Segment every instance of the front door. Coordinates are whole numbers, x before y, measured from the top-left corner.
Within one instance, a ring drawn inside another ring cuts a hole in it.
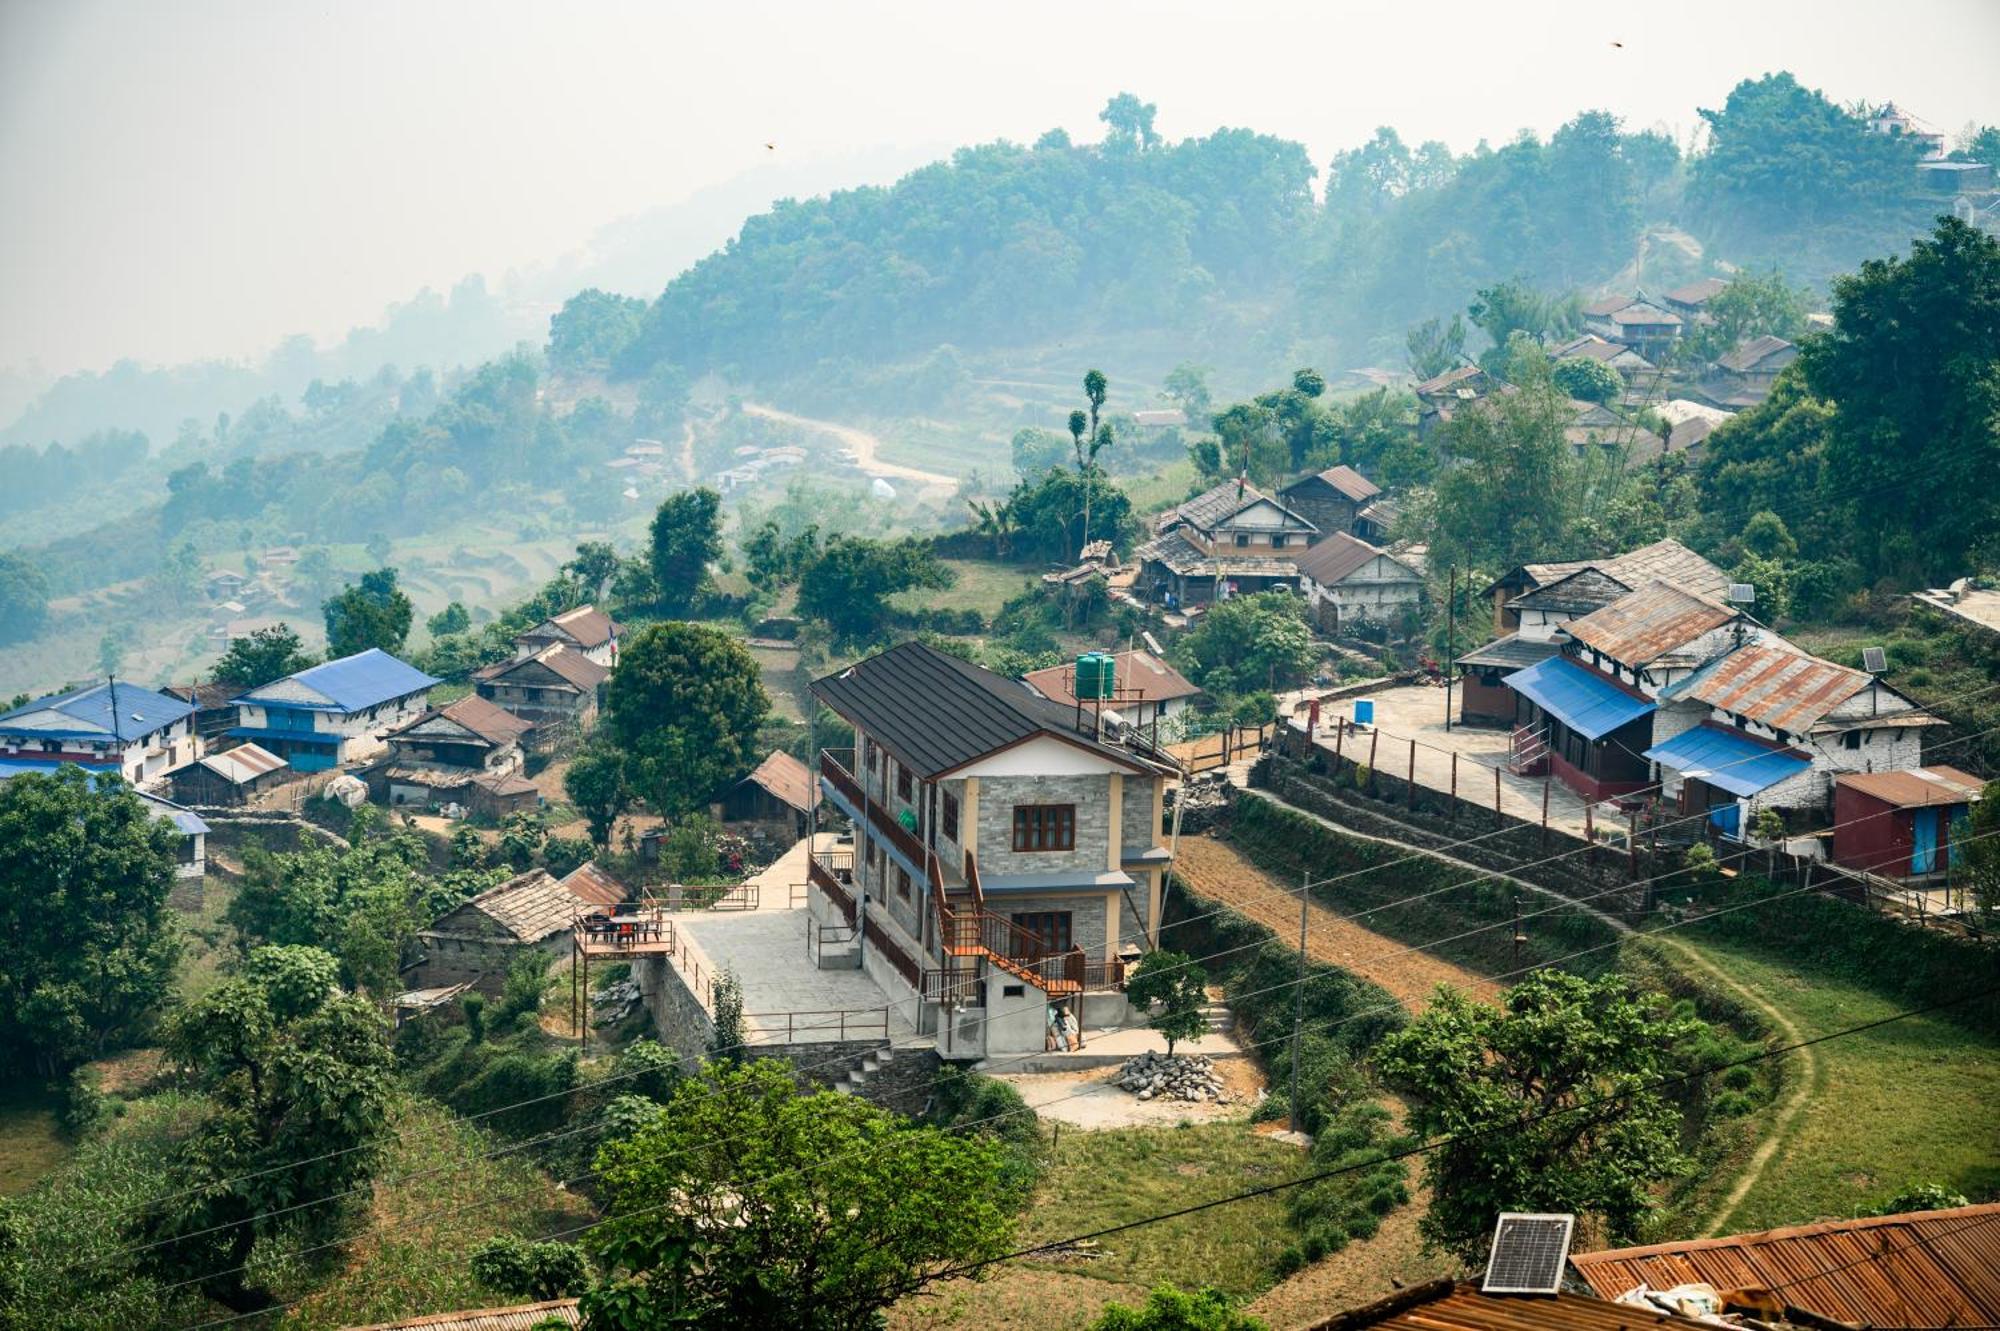
[[[1938,811],[1936,807],[1921,807],[1913,811],[1913,841],[1911,857],[1911,874],[1916,875],[1932,873],[1937,865]]]

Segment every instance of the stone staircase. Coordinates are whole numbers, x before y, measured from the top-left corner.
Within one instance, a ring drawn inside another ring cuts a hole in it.
[[[864,1094],[871,1080],[885,1068],[896,1061],[893,1046],[885,1045],[860,1056],[844,1077],[834,1082],[833,1089],[841,1094]]]
[[[1233,1028],[1235,1017],[1225,1003],[1218,1001],[1210,1001],[1203,1006],[1204,1034],[1227,1035]]]

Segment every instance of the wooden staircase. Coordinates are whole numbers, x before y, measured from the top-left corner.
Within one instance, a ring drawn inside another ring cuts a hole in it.
[[[984,959],[989,965],[1042,990],[1052,999],[1067,999],[1081,994],[1094,981],[1105,987],[1115,987],[1122,979],[1122,962],[1091,962],[1079,946],[1057,951],[1038,936],[1020,928],[1013,921],[985,906],[976,863],[970,852],[964,858],[964,892],[956,902],[943,889],[935,855],[930,852],[927,865],[939,927],[940,951],[947,957]]]

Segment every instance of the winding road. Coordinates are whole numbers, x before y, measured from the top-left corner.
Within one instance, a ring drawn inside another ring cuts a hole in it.
[[[959,477],[883,461],[879,458],[882,442],[878,436],[858,428],[801,416],[756,403],[744,402],[741,407],[747,414],[819,431],[833,436],[853,453],[857,467],[867,476],[912,481],[925,486],[958,487]]]

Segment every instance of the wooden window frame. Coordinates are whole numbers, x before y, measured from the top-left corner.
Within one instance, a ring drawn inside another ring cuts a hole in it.
[[[912,882],[908,871],[899,864],[896,869],[896,887],[898,895],[903,901],[910,901],[912,893]]]
[[[941,796],[941,829],[944,836],[955,843],[960,840],[960,806],[957,797],[949,791],[942,791]]]
[[[1067,953],[1075,947],[1073,927],[1074,915],[1071,911],[1050,911],[1015,912],[1009,917],[1016,930],[1042,940],[1046,954],[1053,955]]]
[[[914,798],[913,775],[909,769],[898,761],[896,765],[897,773],[897,792],[900,799],[907,803],[912,802]]]
[[[1018,804],[1013,806],[1012,825],[1012,850],[1016,852],[1070,852],[1076,849],[1076,805],[1071,804]]]

